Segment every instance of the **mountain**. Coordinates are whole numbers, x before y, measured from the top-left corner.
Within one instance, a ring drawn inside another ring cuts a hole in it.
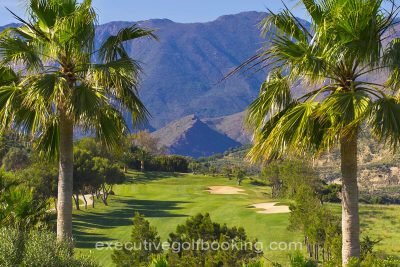
[[[163,127],[168,123],[188,115],[193,114],[202,118],[224,116],[243,111],[256,96],[261,82],[266,74],[262,72],[249,77],[241,76],[235,76],[223,82],[220,82],[226,74],[245,60],[255,54],[262,45],[258,24],[268,14],[257,12],[247,12],[234,15],[223,16],[214,21],[205,23],[178,23],[165,19],[148,20],[136,23],[141,27],[154,29],[160,41],[148,40],[146,39],[128,43],[126,47],[129,54],[142,63],[144,73],[140,89],[141,96],[152,116],[150,123],[156,129]],[[98,26],[97,31],[98,44],[110,35],[115,34],[123,27],[130,26],[133,22],[113,22]]]
[[[239,147],[241,144],[227,136],[220,133],[211,128],[196,116],[194,115],[190,115],[173,122],[151,134],[159,140],[159,145],[167,148],[169,153],[195,157],[201,157],[210,156],[217,153],[222,153],[231,148]]]
[[[211,128],[221,133],[226,135],[232,139],[244,145],[246,144],[250,144],[251,140],[251,135],[248,130],[245,129],[244,124],[245,116],[245,112],[242,112],[231,115],[213,118],[206,118],[201,120]]]

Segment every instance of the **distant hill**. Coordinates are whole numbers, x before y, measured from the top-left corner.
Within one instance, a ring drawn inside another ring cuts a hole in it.
[[[251,135],[248,130],[245,129],[244,124],[245,116],[245,112],[242,112],[231,115],[214,118],[210,118],[202,119],[203,122],[213,129],[217,131],[226,135],[236,141],[244,145],[246,144],[250,144],[251,140]]]
[[[228,72],[239,65],[246,59],[255,54],[265,40],[260,37],[259,23],[268,13],[247,12],[234,15],[223,16],[214,21],[205,23],[178,23],[165,19],[160,19],[138,22],[139,26],[156,30],[159,41],[149,40],[142,40],[127,44],[127,52],[142,63],[144,74],[140,90],[142,98],[152,116],[150,122],[153,127],[158,129],[173,121],[188,115],[193,114],[202,118],[224,116],[243,111],[257,95],[261,81],[265,78],[266,72],[262,72],[250,77],[236,76],[223,82],[219,82]],[[98,43],[123,27],[130,26],[133,22],[111,22],[97,27]]]
[[[153,133],[152,134],[159,139],[159,145],[166,147],[169,153],[195,157],[203,157],[210,156],[217,153],[221,153],[229,149],[241,146],[240,143],[225,135],[214,130],[194,115],[190,115],[173,122]]]

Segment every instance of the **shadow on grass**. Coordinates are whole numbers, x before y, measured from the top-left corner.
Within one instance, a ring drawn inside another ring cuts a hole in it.
[[[101,234],[83,232],[85,231],[74,230],[73,233],[75,240],[75,247],[79,248],[83,248],[94,249],[96,244],[96,242],[105,242],[114,241],[115,239],[107,237]]]
[[[362,218],[360,225],[362,227],[371,227],[375,224],[377,220],[383,220],[391,222],[391,224],[395,224],[397,220],[396,216],[389,215],[382,211],[375,208],[374,209],[368,210],[364,210],[360,211],[360,215]]]
[[[190,202],[178,201],[141,200],[133,199],[131,198],[120,197],[114,198],[110,205],[114,205],[118,207],[108,212],[91,212],[74,214],[74,236],[76,240],[76,247],[81,248],[95,248],[95,243],[100,241],[104,242],[114,240],[105,235],[97,233],[91,233],[87,230],[98,229],[110,229],[119,227],[132,225],[132,218],[136,211],[148,218],[177,217],[187,217],[188,215],[175,212],[182,209],[178,204],[184,204]],[[130,231],[126,234],[130,235]]]
[[[144,173],[130,173],[129,175],[129,179],[126,183],[138,184],[142,184],[150,182],[169,178],[174,178],[181,177],[184,175],[180,173],[168,172],[146,172]]]

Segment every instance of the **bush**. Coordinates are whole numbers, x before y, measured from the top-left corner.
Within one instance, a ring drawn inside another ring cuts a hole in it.
[[[146,165],[146,170],[151,171],[177,172],[186,173],[189,171],[189,160],[185,157],[172,155],[174,156],[167,156],[163,155],[165,156],[160,156],[152,157],[148,163]]]
[[[143,216],[136,212],[133,221],[133,226],[131,235],[131,239],[129,245],[125,244],[121,250],[115,250],[112,256],[113,261],[117,267],[133,266],[138,267],[148,267],[154,257],[162,253],[161,243],[156,229],[150,225],[150,224]],[[161,245],[157,247],[153,245]],[[151,244],[150,246],[147,244]]]
[[[29,165],[29,156],[28,152],[24,149],[18,148],[11,148],[4,157],[2,161],[3,166],[6,171],[14,171],[25,168]]]
[[[307,259],[299,252],[295,254],[290,256],[290,266],[293,267],[317,267],[318,265],[316,262],[311,259]]]
[[[57,189],[58,171],[57,167],[49,163],[35,163],[31,165],[25,169],[21,170],[16,173],[17,174],[18,182],[26,185],[34,190],[34,198],[39,199],[45,201],[51,197],[57,197]]]
[[[11,186],[0,195],[0,222],[2,226],[8,226],[20,229],[42,228],[46,228],[47,226],[46,222],[49,215],[46,211],[47,206],[45,202],[40,200],[34,199],[33,189],[22,185]]]
[[[341,198],[340,200],[339,196],[342,190],[342,186],[338,184],[331,184],[327,185],[324,185],[322,189],[319,193],[320,196],[322,201],[325,202],[335,203],[339,203],[341,202]]]
[[[53,233],[42,231],[23,232],[12,228],[0,228],[0,250],[0,266],[5,267],[12,267],[16,266],[25,267],[33,266],[38,267],[94,267],[98,266],[97,264],[88,259],[82,258],[75,258],[71,256],[71,245],[67,243],[58,243],[56,237]]]
[[[386,192],[383,190],[376,190],[378,191],[368,192],[360,192],[360,200],[359,198],[360,203],[371,204],[380,204],[384,205],[389,204],[397,205],[400,204],[400,196],[399,191],[395,192]],[[396,189],[399,190],[399,188]]]
[[[399,267],[400,265],[400,259],[396,259],[391,257],[387,258],[383,258],[383,259],[373,254],[370,254],[361,262],[360,267]],[[359,267],[355,264],[353,266],[355,266]],[[349,267],[353,267],[351,266],[349,266]]]
[[[152,263],[151,267],[168,267],[168,263],[166,259],[163,257],[158,257],[154,259]]]
[[[232,228],[213,222],[208,214],[199,214],[188,219],[185,224],[177,226],[175,233],[171,233],[168,241],[170,244],[170,249],[168,252],[168,261],[171,266],[191,267],[194,266],[221,266],[238,267],[256,260],[262,255],[261,251],[257,250],[256,245],[257,240],[251,241],[248,239],[244,229],[235,227]],[[218,244],[217,249],[207,249],[207,245],[203,244]],[[222,249],[220,245],[224,243],[231,245],[228,249]],[[189,250],[185,244],[191,244]]]

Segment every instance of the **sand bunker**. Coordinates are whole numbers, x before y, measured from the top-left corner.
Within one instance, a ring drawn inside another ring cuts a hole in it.
[[[273,203],[260,203],[251,205],[251,207],[257,209],[262,209],[256,212],[258,213],[267,214],[285,213],[289,213],[290,211],[289,207],[285,205],[280,206],[276,206],[277,203],[275,202],[271,202]]]
[[[243,192],[246,190],[230,186],[210,186],[207,191],[211,193],[212,194],[220,194],[224,195],[237,194],[247,194]]]

